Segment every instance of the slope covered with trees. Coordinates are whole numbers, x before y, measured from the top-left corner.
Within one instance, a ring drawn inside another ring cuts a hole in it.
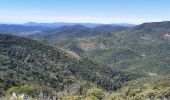
[[[170,85],[169,81],[170,69],[170,22],[158,22],[156,23],[145,23],[132,28],[121,31],[110,33],[105,32],[101,34],[96,33],[88,28],[80,26],[76,26],[61,28],[61,30],[52,30],[49,34],[36,34],[35,37],[30,37],[42,41],[40,42],[15,36],[7,35],[0,35],[0,85],[1,91],[7,91],[7,94],[11,94],[13,91],[24,92],[33,96],[37,95],[37,92],[43,91],[45,93],[47,92],[61,97],[61,100],[125,100],[168,99],[170,95]],[[54,46],[61,46],[68,49],[65,50]],[[5,93],[0,92],[0,95]],[[70,51],[76,52],[74,54]]]
[[[86,51],[82,55],[92,59],[98,62],[105,63],[103,64],[108,64],[112,67],[116,68],[117,69],[121,69],[130,71],[140,73],[148,74],[149,72],[154,73],[161,75],[165,74],[169,74],[170,70],[169,63],[170,40],[170,22],[160,22],[156,23],[145,23],[137,26],[128,30],[114,33],[111,34],[107,34],[89,38],[87,39],[80,40],[76,43],[81,47],[81,44],[86,43],[86,45],[88,45],[90,49],[86,49]]]
[[[57,48],[52,46],[43,44],[37,41],[32,40],[15,36],[8,35],[4,35],[0,34],[0,76],[1,74],[0,81],[0,89],[3,91],[15,86],[20,86],[27,85],[35,87],[40,91],[42,89],[49,92],[55,93],[59,95],[77,95],[75,94],[81,95],[85,89],[92,86],[96,86],[101,88],[107,91],[112,91],[116,90],[122,86],[126,82],[135,79],[140,76],[122,71],[114,70],[112,68],[102,65],[97,64],[85,58],[80,58],[68,53],[62,49]]]

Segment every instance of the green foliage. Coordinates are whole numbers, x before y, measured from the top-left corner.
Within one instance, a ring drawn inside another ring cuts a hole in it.
[[[167,27],[169,27],[169,22],[164,22],[160,23],[153,23],[143,24],[130,29],[125,31],[117,32],[107,35],[101,35],[81,40],[78,41],[78,43],[81,42],[92,44],[93,44],[93,48],[89,49],[81,55],[84,56],[92,60],[108,65],[113,68],[116,69],[124,70],[141,74],[148,75],[148,73],[155,73],[159,75],[161,75],[170,74],[169,62],[169,58],[170,44],[169,38],[166,38],[166,36],[168,29]]]
[[[127,30],[113,33],[96,36],[96,35],[101,34],[85,29],[80,29],[70,28],[66,31],[62,31],[61,33],[48,35],[42,34],[35,35],[34,39],[45,42],[46,44],[24,38],[7,35],[0,35],[0,84],[3,90],[7,90],[12,87],[27,85],[36,85],[40,87],[44,87],[48,90],[54,93],[64,92],[67,97],[62,98],[66,100],[69,99],[78,100],[76,99],[95,100],[108,98],[103,92],[104,91],[111,92],[108,96],[109,99],[122,100],[120,99],[131,100],[160,99],[168,98],[170,89],[169,83],[170,67],[170,40],[165,36],[169,30],[169,23],[163,22],[161,23],[157,23],[143,24]],[[65,51],[47,44],[48,43],[68,49],[77,53],[81,56],[79,59],[72,55],[65,52]],[[70,96],[67,92],[73,89],[78,92],[70,95],[82,95],[80,96]],[[88,89],[94,86],[101,88],[101,89],[96,88]],[[121,91],[116,93],[111,93],[117,90]],[[84,95],[87,90],[88,90],[86,97]],[[76,84],[76,88],[72,87]],[[98,62],[96,64],[92,61]]]
[[[84,90],[84,84],[91,83],[96,85],[106,90],[110,91],[119,89],[122,85],[122,84],[126,82],[137,78],[139,76],[134,74],[116,70],[113,70],[112,68],[102,65],[97,64],[88,59],[84,58],[76,59],[78,58],[73,55],[69,54],[63,50],[52,46],[43,44],[37,41],[29,40],[31,39],[22,38],[14,36],[6,35],[0,35],[0,53],[1,57],[0,62],[0,84],[2,84],[3,90],[7,90],[12,87],[20,86],[25,85],[35,85],[40,87],[38,89],[45,86],[46,90],[54,91],[52,93],[53,94],[63,91],[68,91],[72,88],[70,88],[73,84],[77,84],[81,86],[83,86],[73,91],[78,91],[74,93],[76,93],[81,94],[80,90]],[[66,93],[67,96],[70,93]]]
[[[93,98],[93,96],[97,98],[98,100],[102,100],[104,97],[104,91],[102,89],[96,88],[92,88],[88,90],[86,95],[88,96],[92,96]]]
[[[146,74],[144,75],[149,75],[149,73],[154,73],[158,75],[169,75],[170,73],[170,69],[169,65],[170,65],[169,59],[170,53],[166,52],[168,53],[165,52],[163,53],[159,53],[152,55],[142,58],[131,60],[125,61],[115,64],[112,65],[114,68],[119,69],[127,70],[132,72],[132,71],[137,73]]]
[[[122,61],[129,59],[130,61],[130,59],[134,59],[135,57],[139,56],[138,54],[131,50],[126,48],[112,48],[108,49],[98,49],[92,50],[88,52],[86,52],[82,55],[85,56],[98,62],[102,63],[111,64]]]
[[[15,93],[20,94],[25,94],[30,96],[34,96],[33,97],[37,95],[38,90],[34,87],[28,86],[21,86],[19,87],[13,87],[8,89],[6,93],[9,95],[10,95],[15,92]]]
[[[152,77],[139,79],[135,81],[130,82],[124,86],[125,87],[121,89],[119,93],[120,94],[115,95],[113,98],[117,100],[122,99],[138,100],[141,99],[139,100],[152,99],[157,100],[168,99],[170,95],[170,78],[165,76],[163,77],[158,77],[156,78]]]

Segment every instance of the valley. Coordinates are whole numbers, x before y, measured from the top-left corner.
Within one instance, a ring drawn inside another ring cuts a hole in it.
[[[10,95],[15,92],[18,94],[28,94],[34,98],[38,98],[40,92],[46,95],[54,96],[60,100],[143,100],[147,99],[160,100],[169,99],[170,95],[170,40],[169,36],[170,28],[170,24],[169,20],[164,22],[160,22],[146,23],[134,26],[108,25],[98,25],[91,27],[80,25],[72,25],[57,27],[46,26],[39,24],[29,25],[31,24],[15,26],[18,30],[13,33],[13,29],[9,30],[11,28],[3,28],[6,27],[11,27],[11,25],[6,26],[0,25],[0,76],[0,90],[3,91],[0,96]]]

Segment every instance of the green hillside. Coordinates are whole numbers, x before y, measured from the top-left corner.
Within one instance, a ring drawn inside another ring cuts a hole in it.
[[[41,91],[48,94],[57,95],[62,100],[126,100],[134,100],[157,99],[169,98],[169,94],[170,56],[170,22],[163,22],[159,23],[147,23],[122,31],[111,33],[105,33],[100,35],[85,37],[68,37],[61,33],[59,37],[51,35],[51,38],[46,38],[47,42],[42,40],[37,41],[10,35],[0,35],[0,76],[0,87],[1,91],[5,91],[6,94],[11,94],[13,91],[22,92],[35,96]],[[55,46],[63,46],[65,49],[58,48]],[[53,44],[51,41],[58,42],[60,44]],[[59,41],[55,41],[58,37]],[[5,93],[0,92],[0,95]]]
[[[164,77],[152,77],[144,78],[129,82],[130,83],[127,83],[125,87],[124,87],[116,94],[113,96],[112,94],[112,98],[115,100],[169,100],[170,96],[170,77],[162,76]]]
[[[19,86],[29,85],[30,86],[35,87],[39,90],[44,89],[43,91],[47,91],[50,93],[61,95],[79,95],[83,94],[86,89],[93,86],[96,86],[103,89],[107,91],[113,91],[118,89],[127,81],[135,79],[140,76],[122,71],[114,70],[112,68],[102,65],[97,64],[85,58],[78,57],[61,49],[48,45],[43,44],[37,41],[19,37],[7,35],[2,35],[1,33],[0,38],[0,76],[1,74],[0,81],[0,86],[1,90],[7,90],[12,87]]]
[[[93,28],[86,27],[81,25],[74,25],[72,26],[64,26],[59,28],[40,31],[33,34],[29,34],[25,36],[32,39],[38,40],[45,43],[54,45],[58,47],[64,48],[75,52],[79,54],[80,54],[85,51],[83,50],[77,46],[77,39],[88,38],[99,35],[109,33],[120,31],[128,29],[128,27],[121,26],[117,25],[114,26],[110,25],[99,25]]]
[[[170,71],[169,64],[170,38],[169,36],[170,22],[161,22],[159,23],[146,23],[127,30],[110,34],[108,34],[92,37],[87,39],[83,39],[78,41],[78,46],[76,47],[82,47],[83,51],[84,49],[86,51],[81,55],[101,63],[107,64],[114,68],[119,69],[127,70],[132,72],[143,73],[148,74],[149,72],[158,74],[162,75],[165,74],[169,74]],[[84,44],[82,43],[86,44],[86,47],[81,45]],[[90,48],[88,49],[85,48]]]

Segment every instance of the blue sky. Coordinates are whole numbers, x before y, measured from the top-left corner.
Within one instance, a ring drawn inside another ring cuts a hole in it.
[[[170,0],[0,0],[0,22],[3,23],[23,23],[31,21],[38,22],[73,22],[78,23],[76,22],[87,23],[132,23],[137,24],[145,22],[164,21],[170,20]]]

